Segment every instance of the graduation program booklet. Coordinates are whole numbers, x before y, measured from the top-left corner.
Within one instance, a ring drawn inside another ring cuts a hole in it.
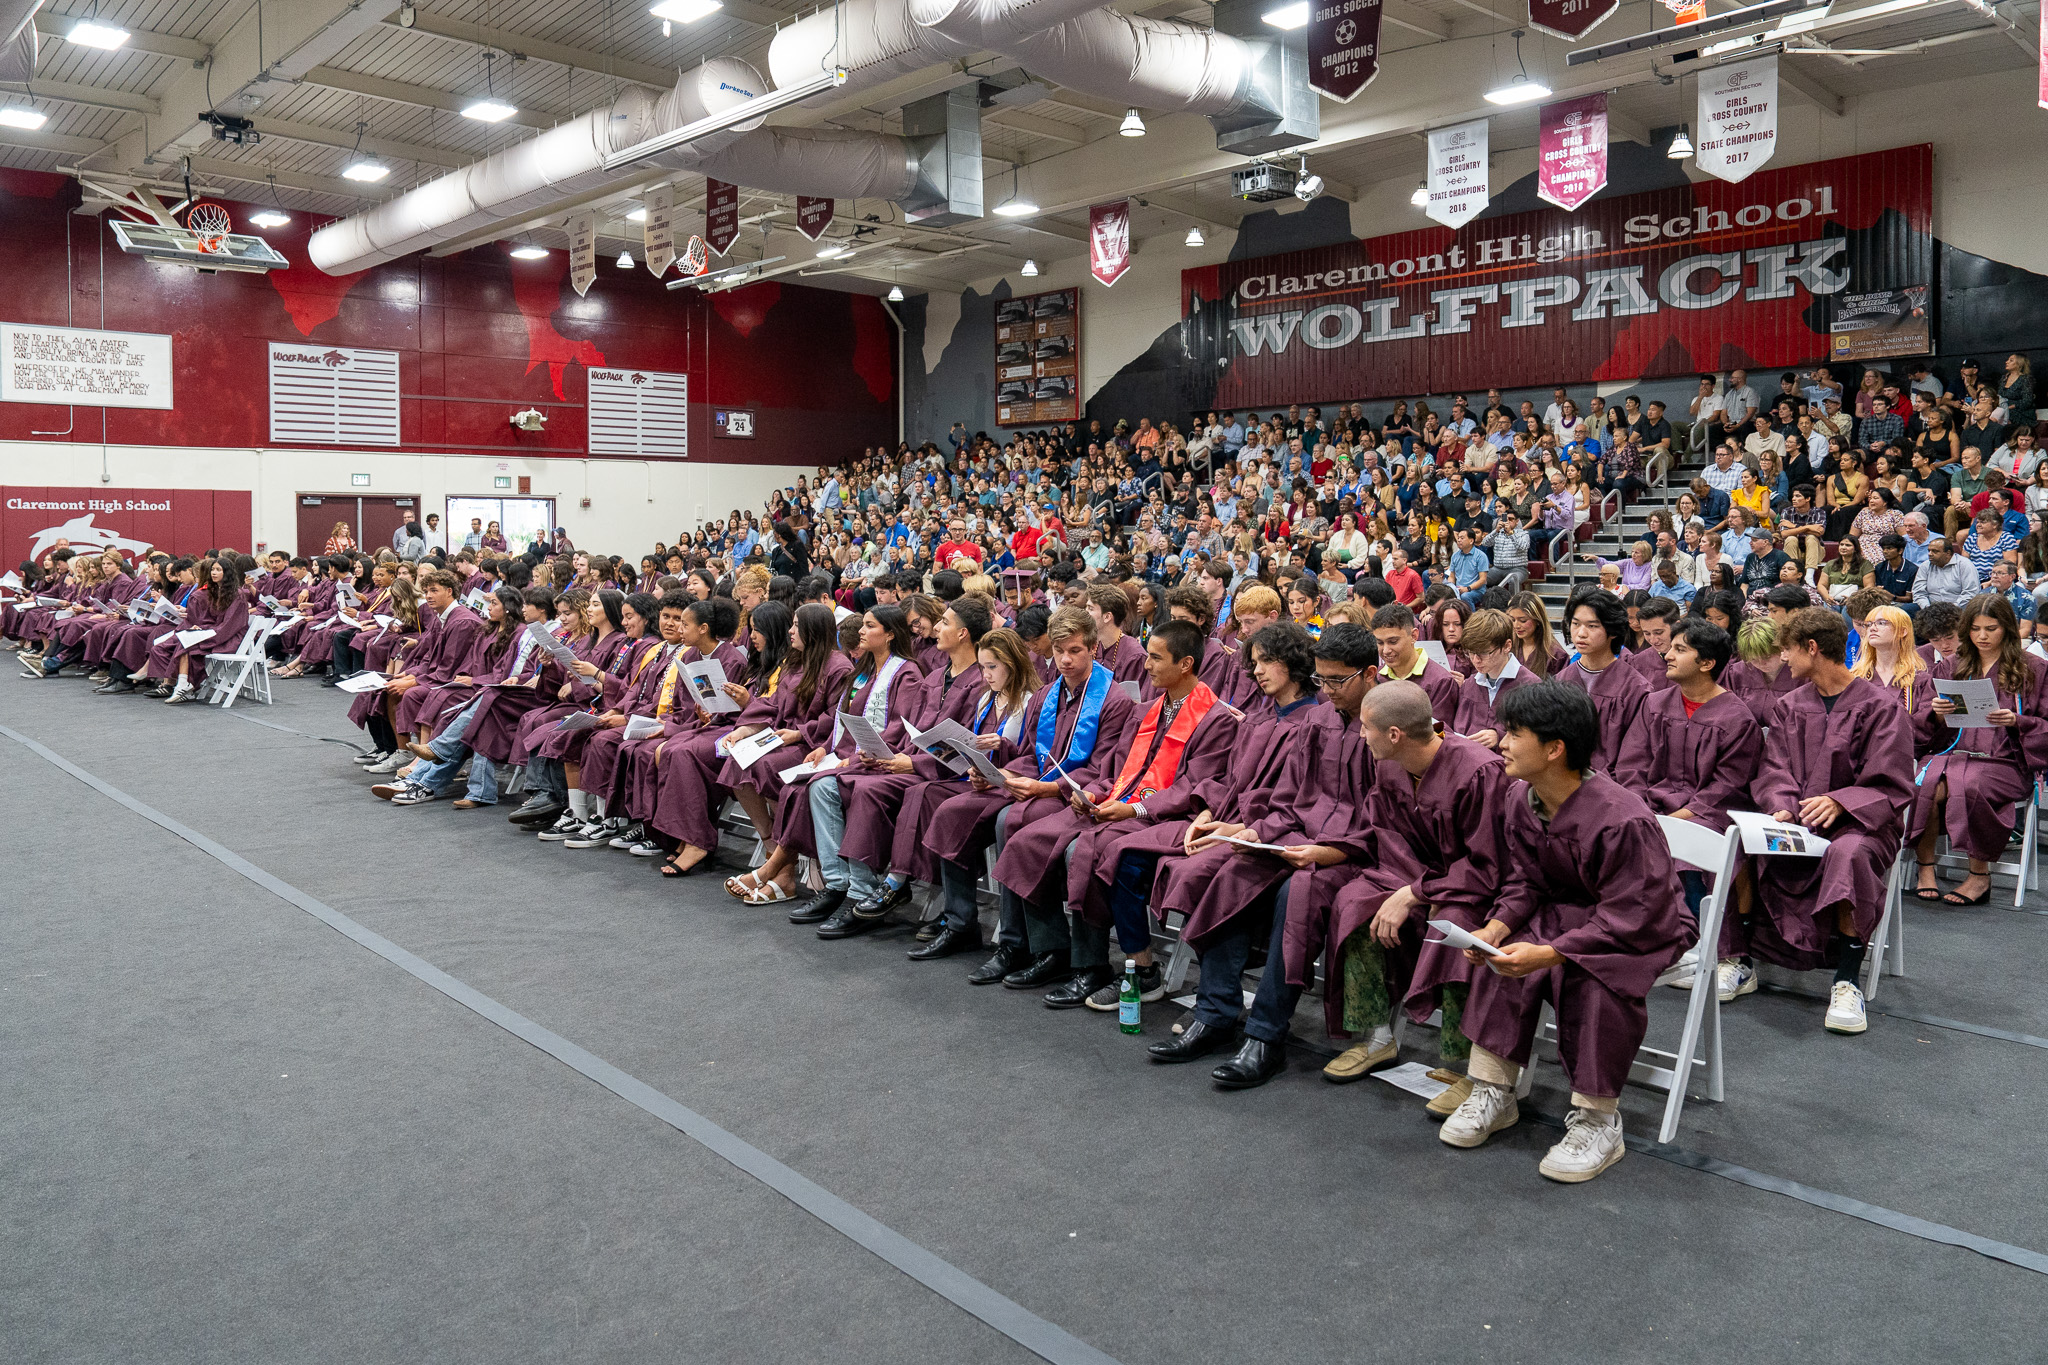
[[[584,711],[574,713],[564,718],[558,725],[558,730],[571,733],[582,730],[595,728],[598,722],[596,715]]]
[[[1259,841],[1248,833],[1242,831],[1237,834],[1222,837],[1219,842],[1231,843],[1252,850],[1279,853],[1283,851],[1284,846]]]
[[[1753,855],[1781,855],[1819,857],[1825,852],[1831,841],[1797,824],[1777,821],[1760,812],[1729,811],[1730,818],[1741,831],[1744,851]]]
[[[628,718],[622,737],[623,742],[633,742],[658,733],[662,730],[662,722],[652,717],[635,715]]]
[[[959,754],[964,750],[973,750],[977,755],[982,753],[971,732],[954,719],[947,717],[927,729],[920,731],[906,722],[905,731],[911,746],[926,753],[951,770],[961,774],[980,769]],[[983,772],[985,780],[996,781]],[[990,771],[996,771],[993,764],[988,764]]]
[[[874,759],[885,759],[893,756],[893,752],[867,717],[859,712],[842,712],[839,718],[845,731],[853,737],[860,753]]]
[[[1445,668],[1450,668],[1450,663],[1447,652],[1441,642],[1433,639],[1417,641],[1417,648],[1430,660]]]
[[[538,646],[554,658],[565,670],[576,662],[575,652],[541,622],[530,622],[525,629]]]
[[[1500,949],[1477,938],[1461,926],[1447,919],[1432,919],[1427,921],[1428,926],[1444,936],[1437,940],[1425,940],[1425,942],[1444,942],[1461,949],[1477,949],[1485,955],[1497,957],[1504,955]]]
[[[381,673],[367,672],[340,681],[337,685],[339,690],[357,694],[381,690],[388,687],[390,679]]]
[[[705,711],[712,714],[735,713],[741,709],[738,703],[722,690],[728,681],[721,662],[716,659],[702,659],[683,665],[682,672],[694,701]]]
[[[835,754],[827,754],[815,763],[801,763],[783,771],[782,776],[785,781],[797,781],[832,772],[846,765],[845,761]]]
[[[1991,722],[1984,718],[1987,712],[2000,708],[1994,681],[1988,678],[1970,679],[1934,679],[1933,685],[1937,693],[1954,703],[1956,710],[1943,718],[1950,728],[1978,728],[1990,726]]]
[[[729,745],[728,754],[743,770],[749,768],[765,754],[784,745],[778,731],[765,729],[749,737]]]
[[[201,629],[175,632],[179,645],[188,650],[202,642],[213,637],[216,633],[211,629]]]

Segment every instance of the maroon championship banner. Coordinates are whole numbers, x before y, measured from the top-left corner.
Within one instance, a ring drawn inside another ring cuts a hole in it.
[[[1306,37],[1309,62],[1309,84],[1318,92],[1340,102],[1348,102],[1368,86],[1379,72],[1378,52],[1383,16],[1383,0],[1311,0],[1310,20]]]
[[[0,557],[9,571],[26,559],[39,563],[44,554],[64,543],[80,553],[117,549],[131,560],[149,548],[189,555],[229,546],[251,553],[252,495],[246,490],[182,490],[5,486],[0,493]]]
[[[1619,9],[1620,0],[1529,0],[1529,26],[1539,31],[1570,40],[1578,40]]]
[[[706,178],[705,228],[704,239],[709,248],[721,256],[725,255],[737,239],[739,228],[739,199],[738,188],[735,184]]]
[[[797,229],[809,240],[815,243],[833,220],[835,211],[835,200],[828,197],[797,196],[795,212]]]
[[[1926,288],[1932,283],[1932,146],[1925,145],[1760,172],[1740,185],[1714,181],[1595,201],[1574,214],[1552,209],[1475,219],[1457,230],[1435,227],[1319,249],[1183,270],[1183,348],[1197,369],[1218,375],[1210,406],[1221,408],[1437,394],[1804,364],[1827,359],[1838,298]]]
[[[1608,184],[1608,123],[1606,94],[1598,93],[1574,99],[1544,104],[1539,111],[1538,195],[1541,199],[1573,212]]]
[[[999,426],[1012,427],[1079,420],[1080,413],[1079,316],[1080,289],[1071,288],[997,301],[995,312],[996,421]]]
[[[1092,206],[1089,211],[1090,273],[1106,287],[1114,285],[1129,268],[1131,254],[1129,210],[1128,200],[1120,200],[1113,203]]]

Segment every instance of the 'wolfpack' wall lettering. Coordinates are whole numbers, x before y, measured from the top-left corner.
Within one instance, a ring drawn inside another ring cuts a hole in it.
[[[1220,373],[1214,404],[1224,407],[1646,377],[1735,367],[1773,367],[1825,360],[1838,294],[1929,285],[1932,271],[1931,146],[1921,146],[1760,173],[1738,186],[1716,182],[1591,202],[1575,214],[1553,209],[1474,220],[1455,232],[1439,227],[1280,256],[1183,271],[1183,344],[1191,358],[1208,359]]]

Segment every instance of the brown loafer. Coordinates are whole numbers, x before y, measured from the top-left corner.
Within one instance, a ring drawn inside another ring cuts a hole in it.
[[[483,803],[464,798],[452,803],[452,809],[462,811],[472,810],[480,807]]]

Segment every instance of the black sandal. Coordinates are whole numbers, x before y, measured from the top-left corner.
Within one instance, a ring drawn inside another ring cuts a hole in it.
[[[708,860],[708,855],[687,868],[678,866],[672,858],[663,862],[658,868],[660,875],[666,878],[677,878],[690,876],[703,867]]]
[[[1914,896],[1923,902],[1930,903],[1941,901],[1945,894],[1938,885],[1934,888],[1914,888]],[[1915,864],[1921,868],[1929,868],[1938,867],[1938,863],[1919,863]]]
[[[1987,885],[1986,889],[1975,898],[1965,898],[1953,890],[1940,896],[1939,900],[1941,904],[1954,907],[1971,907],[1987,905],[1993,890]]]

